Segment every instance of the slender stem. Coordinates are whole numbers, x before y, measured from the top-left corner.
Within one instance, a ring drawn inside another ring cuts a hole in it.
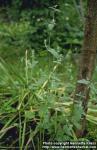
[[[28,84],[28,54],[26,49],[25,58],[25,67],[26,65],[25,69],[26,79],[27,86]]]

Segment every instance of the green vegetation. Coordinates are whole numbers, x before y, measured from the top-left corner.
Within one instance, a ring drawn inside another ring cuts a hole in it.
[[[65,1],[61,0],[59,2],[55,1],[54,2],[46,0],[35,1],[35,3],[30,0],[28,3],[25,1],[16,0],[15,2],[6,1],[5,5],[2,1],[2,5],[0,8],[0,106],[0,146],[3,150],[3,147],[17,147],[21,150],[25,149],[26,150],[30,149],[37,150],[41,150],[42,145],[44,140],[45,141],[96,141],[97,137],[97,98],[96,100],[97,92],[97,80],[96,78],[97,68],[95,68],[95,72],[91,83],[88,83],[84,80],[78,81],[84,84],[88,84],[91,89],[90,98],[88,106],[89,107],[87,117],[87,129],[86,134],[82,139],[77,139],[75,132],[75,128],[80,128],[79,120],[83,111],[81,106],[76,109],[74,115],[71,115],[72,111],[72,107],[78,67],[78,62],[81,50],[82,43],[83,37],[83,13],[80,7],[86,9],[86,4],[84,1],[83,6],[80,6],[80,3],[73,0],[69,2],[66,0]]]

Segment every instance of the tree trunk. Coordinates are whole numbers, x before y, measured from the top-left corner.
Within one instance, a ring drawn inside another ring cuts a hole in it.
[[[91,79],[93,72],[95,64],[96,57],[97,41],[97,0],[88,0],[87,9],[87,15],[85,25],[84,40],[83,44],[81,57],[80,61],[80,65],[79,69],[78,78],[76,79],[80,80],[84,79],[85,80],[91,81]],[[82,106],[85,114],[87,113],[87,106],[89,99],[90,88],[89,88],[88,84],[84,84],[80,82],[77,82],[75,93],[74,100],[74,106],[80,102],[80,100],[81,100]],[[76,130],[76,133],[77,137],[82,137],[84,134],[85,129],[86,125],[86,116],[87,115],[83,115],[80,121],[81,128]],[[79,99],[79,95],[82,95],[82,97],[80,98]]]

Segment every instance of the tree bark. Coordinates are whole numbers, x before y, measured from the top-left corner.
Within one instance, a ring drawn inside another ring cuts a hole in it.
[[[85,23],[84,39],[83,44],[81,56],[79,69],[77,81],[80,80],[84,79],[85,80],[91,81],[92,76],[95,65],[96,56],[97,42],[97,0],[88,0],[87,5],[87,15]],[[75,93],[74,100],[74,106],[80,102],[82,103],[83,110],[85,114],[87,113],[87,105],[88,105],[90,89],[88,84],[84,84],[77,82]],[[81,128],[76,130],[76,133],[77,137],[82,137],[84,134],[85,129],[86,125],[86,116],[87,115],[82,115],[82,117],[80,121]],[[83,96],[79,98],[79,95],[81,95]]]

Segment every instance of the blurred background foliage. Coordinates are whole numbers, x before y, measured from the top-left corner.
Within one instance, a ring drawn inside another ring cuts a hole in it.
[[[46,55],[46,48],[44,44],[45,40],[48,46],[53,48],[60,53],[64,54],[65,56],[70,50],[70,54],[79,54],[82,43],[83,33],[84,17],[86,4],[85,0],[82,4],[80,1],[76,0],[70,0],[72,1],[64,0],[59,0],[61,1],[56,0],[50,1],[52,0],[14,0],[0,0],[0,50],[0,54],[3,58],[18,57],[24,55],[26,49],[30,52],[33,50],[40,56]]]

